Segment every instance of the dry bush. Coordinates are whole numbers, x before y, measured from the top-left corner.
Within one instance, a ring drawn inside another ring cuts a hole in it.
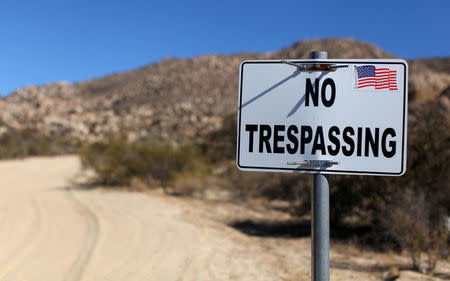
[[[80,150],[80,155],[82,166],[86,169],[92,169],[95,173],[94,182],[109,185],[128,185],[135,177],[146,183],[150,184],[156,181],[165,189],[166,189],[170,181],[180,174],[186,175],[203,173],[207,168],[204,160],[200,153],[196,147],[188,144],[175,147],[168,144],[161,144],[151,140],[143,142],[129,143],[125,135],[110,135],[104,142],[100,142],[84,146]]]
[[[0,135],[0,159],[15,158],[21,158],[29,156],[43,156],[56,155],[68,153],[72,153],[76,151],[76,146],[67,139],[63,137],[54,136],[52,137],[44,135],[33,129],[18,130],[8,126],[0,120],[0,125],[2,128],[6,128],[6,131]]]
[[[399,244],[401,248],[409,253],[412,262],[413,268],[422,272],[427,273],[432,272],[436,266],[438,259],[443,256],[447,246],[447,242],[449,235],[445,222],[446,217],[444,208],[437,208],[435,205],[436,200],[428,195],[421,191],[414,192],[411,188],[395,195],[395,199],[387,204],[383,212],[380,217],[380,221],[387,234]],[[424,255],[426,259],[421,259]]]
[[[95,173],[95,177],[94,181],[100,183],[110,185],[128,184],[132,178],[128,176],[133,173],[132,168],[128,166],[137,156],[134,152],[129,149],[128,144],[125,138],[121,136],[108,136],[105,141],[83,146],[80,150],[80,157],[83,168],[88,169],[92,169]]]
[[[203,142],[200,145],[205,156],[212,163],[216,165],[228,160],[235,158],[236,150],[236,141],[237,137],[236,122],[237,122],[235,113],[225,117],[222,122],[220,129],[210,132]]]

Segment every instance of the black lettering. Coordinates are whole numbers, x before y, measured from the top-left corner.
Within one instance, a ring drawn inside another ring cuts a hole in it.
[[[326,78],[322,85],[321,92],[321,94],[322,102],[325,107],[331,107],[333,104],[335,100],[336,91],[336,87],[334,81],[330,78]],[[326,95],[326,89],[329,84],[331,88],[331,95],[329,100],[327,100]]]
[[[300,154],[305,154],[305,145],[306,143],[310,143],[312,139],[312,128],[309,126],[301,126],[301,139],[300,150]],[[307,132],[307,136],[306,134]]]
[[[350,156],[354,153],[355,145],[354,141],[351,136],[353,136],[355,133],[353,128],[351,127],[345,127],[343,131],[343,138],[344,142],[350,146],[349,150],[348,148],[347,150],[347,146],[342,146],[342,150],[344,155],[346,156]]]
[[[312,154],[315,155],[317,150],[320,150],[322,155],[325,155],[326,153],[324,141],[323,131],[322,126],[318,126],[317,129],[313,144],[312,150]]]
[[[293,125],[291,125],[290,127],[289,125],[287,132],[287,136],[289,140],[293,145],[289,144],[287,146],[287,152],[291,154],[295,154],[297,152],[299,144],[298,143],[298,139],[295,134],[298,134],[298,130],[297,126]]]
[[[245,130],[249,132],[249,152],[253,152],[254,133],[254,132],[258,130],[257,125],[251,124],[247,124],[245,128],[246,128]]]
[[[259,152],[262,153],[263,151],[263,145],[265,145],[267,153],[271,153],[271,149],[269,141],[271,137],[271,127],[268,125],[260,125],[259,132],[260,130],[259,139]]]
[[[335,156],[339,153],[340,147],[340,142],[338,138],[335,136],[340,134],[340,131],[338,127],[337,126],[333,126],[329,129],[328,136],[329,140],[334,144],[334,149],[332,145],[329,145],[327,146],[328,150],[328,154]]]
[[[280,154],[284,153],[284,147],[279,146],[279,143],[284,141],[284,135],[280,135],[280,132],[284,132],[285,130],[285,126],[283,125],[275,125],[274,128],[273,148],[273,152],[276,153],[280,153]]]
[[[389,135],[393,137],[397,136],[396,135],[395,130],[392,128],[388,128],[384,130],[382,137],[382,152],[385,157],[390,158],[394,156],[396,152],[396,141],[391,140],[389,143],[390,150],[387,150],[387,145],[386,140],[387,142],[387,136]]]
[[[370,129],[371,128],[366,128],[365,133],[365,156],[368,157],[369,155],[369,145],[373,153],[372,154],[376,157],[378,157],[379,141],[379,128],[375,128],[375,138],[374,138]]]
[[[361,156],[362,154],[362,128],[360,127],[358,127],[357,132],[357,156]]]
[[[306,81],[305,101],[305,106],[309,106],[310,95],[311,95],[312,101],[314,106],[318,106],[318,101],[319,95],[318,97],[319,91],[319,80],[317,77],[315,80],[315,88],[314,90],[310,78],[307,78]]]

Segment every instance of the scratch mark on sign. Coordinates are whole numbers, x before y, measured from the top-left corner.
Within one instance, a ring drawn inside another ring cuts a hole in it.
[[[296,77],[297,76],[301,73],[300,71],[296,70],[289,76],[275,84],[269,88],[265,90],[240,106],[239,109],[242,109],[260,98],[267,94],[273,90],[286,82],[291,79]]]

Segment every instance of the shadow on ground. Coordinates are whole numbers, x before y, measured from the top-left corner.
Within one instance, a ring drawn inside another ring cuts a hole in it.
[[[70,187],[70,189],[83,191],[84,190],[91,190],[96,189],[100,187],[98,184],[92,183],[75,183],[77,184],[72,184]]]
[[[244,220],[242,221],[236,221],[231,223],[230,226],[235,229],[241,232],[250,236],[265,237],[271,237],[275,238],[279,237],[288,238],[296,238],[307,237],[311,235],[311,229],[310,222],[306,221],[299,222],[293,221],[274,222],[272,221],[260,221]]]
[[[263,221],[243,220],[241,221],[234,221],[228,225],[241,232],[250,236],[265,237],[270,237],[274,238],[278,237],[291,238],[299,238],[311,236],[311,220],[293,221]],[[366,236],[371,233],[371,228],[362,226],[361,227],[345,226],[332,226],[331,231],[331,238],[337,240],[352,240],[357,236],[359,237]]]

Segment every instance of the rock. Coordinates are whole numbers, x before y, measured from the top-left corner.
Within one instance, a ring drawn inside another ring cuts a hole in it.
[[[8,128],[5,126],[0,126],[0,137],[4,136],[8,131]]]
[[[381,274],[382,279],[388,281],[392,281],[398,279],[400,276],[400,272],[398,268],[394,266],[393,266],[389,268],[390,269],[386,271]]]

